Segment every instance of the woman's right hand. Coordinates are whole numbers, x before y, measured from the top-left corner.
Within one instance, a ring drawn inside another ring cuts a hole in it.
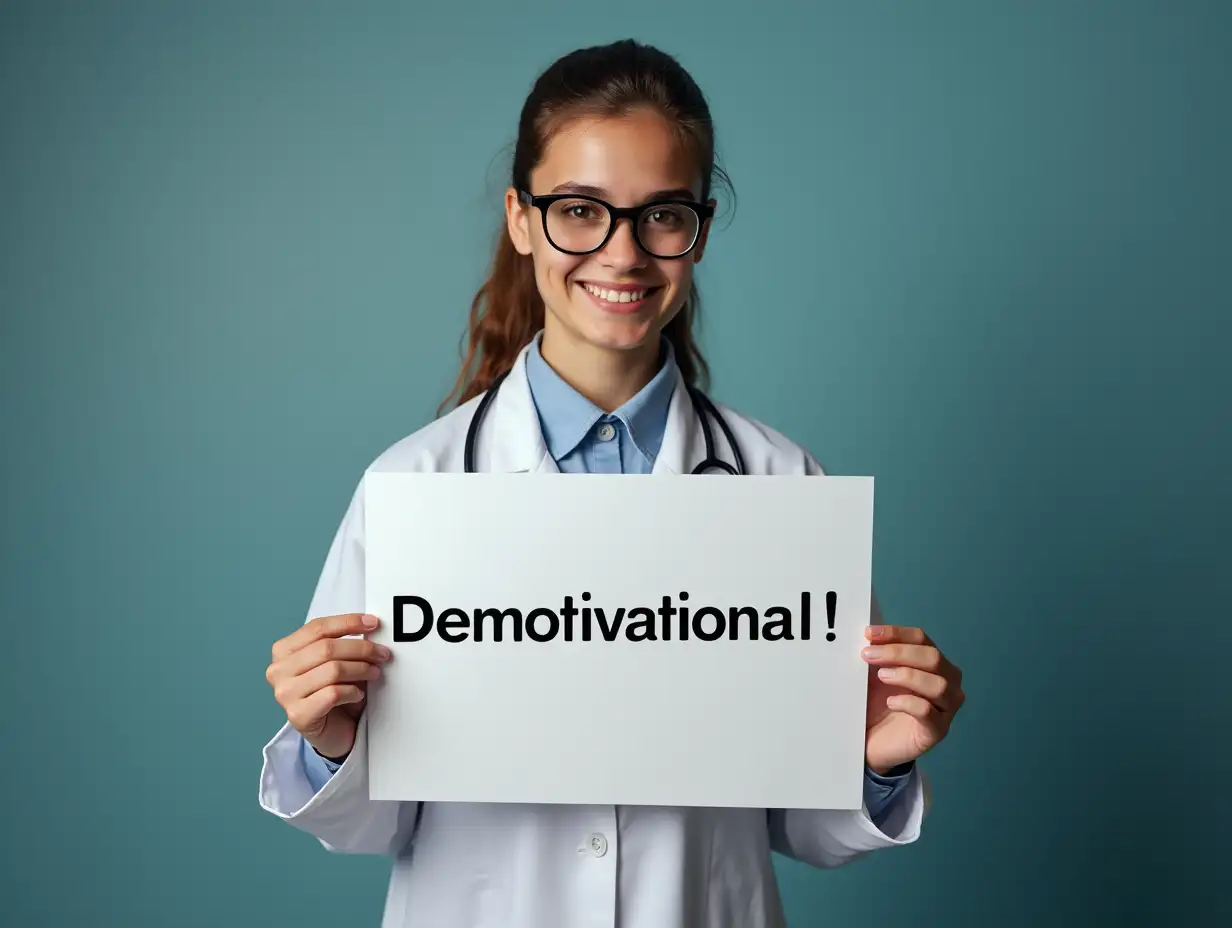
[[[335,759],[344,758],[353,748],[357,723],[365,705],[367,681],[378,679],[382,664],[392,657],[388,649],[362,638],[346,638],[342,636],[368,633],[379,626],[376,616],[354,613],[314,618],[274,644],[266,677],[289,722],[319,754]]]

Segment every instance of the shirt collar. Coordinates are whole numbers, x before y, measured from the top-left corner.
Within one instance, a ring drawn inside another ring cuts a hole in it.
[[[535,336],[526,358],[527,378],[549,454],[558,461],[574,450],[592,427],[605,413],[569,385],[549,366],[540,353],[541,332]],[[671,400],[676,384],[675,360],[672,346],[666,338],[661,338],[663,362],[652,380],[612,414],[625,425],[635,446],[652,464],[660,450]]]

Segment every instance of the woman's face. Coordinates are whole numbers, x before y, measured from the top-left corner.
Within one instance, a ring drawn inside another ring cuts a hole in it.
[[[683,258],[656,259],[638,246],[628,220],[621,220],[601,250],[581,257],[560,252],[546,238],[541,210],[518,203],[516,191],[510,190],[505,199],[509,233],[518,252],[533,257],[537,284],[546,308],[545,335],[610,351],[656,351],[661,330],[683,306],[690,289],[694,264],[700,261],[709,223],[703,223],[696,248]],[[619,118],[582,118],[565,125],[552,138],[538,167],[530,173],[530,194],[585,193],[622,208],[666,197],[698,200],[701,180],[696,165],[669,124],[654,111],[638,110]],[[558,206],[564,219],[582,230],[600,216],[601,206],[576,201]],[[666,212],[644,219],[644,234],[670,235],[671,217]],[[562,245],[567,231],[552,234]]]

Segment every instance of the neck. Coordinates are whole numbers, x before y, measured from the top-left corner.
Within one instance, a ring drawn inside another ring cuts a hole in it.
[[[656,375],[661,362],[659,341],[655,339],[637,348],[623,351],[606,350],[545,327],[540,347],[543,358],[563,380],[603,411],[609,413],[620,407],[640,391]]]

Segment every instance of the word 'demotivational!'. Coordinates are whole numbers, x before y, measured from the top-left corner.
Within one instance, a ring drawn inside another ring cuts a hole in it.
[[[591,593],[581,592],[579,605],[567,594],[558,610],[540,606],[526,611],[515,608],[445,608],[437,614],[426,598],[414,594],[393,597],[393,641],[398,642],[419,642],[434,632],[440,640],[452,643],[493,641],[497,642],[614,641],[621,637],[630,642],[688,640],[811,640],[813,633],[811,593],[802,591],[796,611],[785,605],[772,605],[763,609],[748,605],[723,608],[710,605],[690,608],[688,592],[678,593],[679,606],[670,595],[664,595],[659,606],[606,607],[591,603]],[[838,595],[832,591],[826,593],[826,640],[835,641],[834,620]]]

